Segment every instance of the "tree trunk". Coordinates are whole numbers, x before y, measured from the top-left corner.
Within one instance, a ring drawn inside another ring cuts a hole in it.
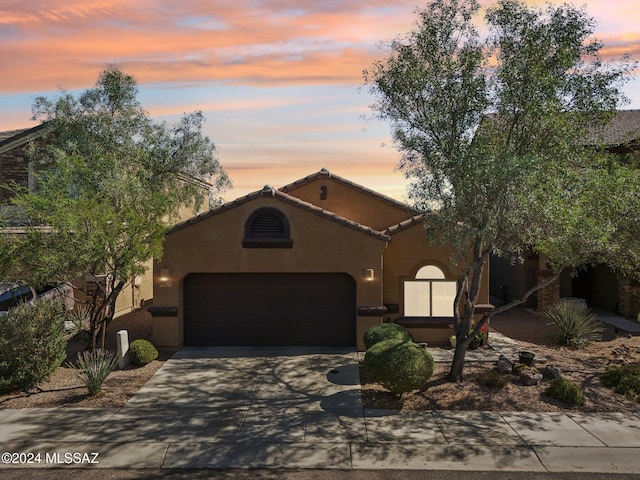
[[[453,359],[450,370],[446,378],[449,382],[461,382],[463,379],[463,372],[465,361],[465,357],[468,345],[468,342],[464,341],[462,342],[456,341],[456,346]]]

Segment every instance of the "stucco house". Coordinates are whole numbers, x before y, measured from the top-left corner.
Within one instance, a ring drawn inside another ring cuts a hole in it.
[[[589,306],[613,311],[622,315],[635,318],[640,312],[640,283],[628,277],[617,274],[606,265],[601,264],[590,266],[574,275],[569,271],[564,271],[560,279],[530,298],[528,305],[536,308],[540,311],[564,297],[583,298]],[[637,162],[640,157],[640,110],[619,110],[604,128],[591,131],[589,137],[582,140],[582,145],[589,149],[605,148],[623,161]],[[492,297],[506,301],[521,297],[525,291],[546,278],[550,273],[546,264],[546,259],[531,253],[522,265],[512,265],[506,260],[496,257],[491,258],[491,276],[490,280]]]
[[[200,345],[355,345],[362,349],[362,334],[370,326],[383,320],[408,324],[417,341],[446,342],[451,331],[457,271],[450,265],[450,249],[430,245],[424,231],[424,219],[401,203],[323,169],[279,189],[269,186],[192,218],[175,226],[166,236],[163,258],[154,267],[153,341],[159,346]],[[480,302],[488,303],[488,271],[486,267]]]

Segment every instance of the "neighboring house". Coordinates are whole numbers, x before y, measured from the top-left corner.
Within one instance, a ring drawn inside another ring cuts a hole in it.
[[[159,346],[202,345],[355,345],[362,349],[362,334],[369,326],[382,321],[395,321],[409,325],[417,341],[446,342],[450,333],[458,272],[450,263],[451,249],[430,246],[424,230],[424,220],[405,205],[322,169],[318,172],[279,189],[269,186],[178,224],[167,234],[162,261],[157,263],[154,272],[153,341]],[[488,303],[488,271],[487,267],[480,302]]]
[[[35,176],[27,154],[29,143],[33,141],[43,141],[44,133],[43,123],[35,127],[12,131],[0,132],[0,185],[6,185],[13,181],[22,186],[35,187]],[[139,308],[146,301],[152,299],[153,293],[153,261],[148,261],[146,274],[133,278],[117,298],[115,317],[128,313]],[[20,215],[14,206],[10,205],[11,191],[0,187],[0,218],[9,219],[9,227],[4,229],[4,233],[19,234],[24,231],[21,227]],[[101,277],[88,276],[72,282],[77,286],[87,289],[95,288],[95,282],[101,282]],[[193,215],[193,208],[185,208],[178,211],[178,219],[183,220]],[[198,185],[208,191],[211,186],[198,180]]]
[[[622,315],[635,317],[640,311],[640,283],[615,273],[607,265],[593,265],[573,276],[569,271],[563,273],[560,279],[531,298],[527,305],[541,310],[565,297],[583,298],[591,308],[597,307],[617,312]],[[545,278],[549,273],[545,259],[531,253],[522,265],[512,265],[506,260],[496,257],[491,258],[491,270],[490,281],[492,298],[507,300],[521,297],[524,292]],[[585,148],[600,148],[604,145],[608,151],[617,155],[624,161],[637,161],[640,157],[640,110],[622,110],[617,112],[611,122],[604,128],[592,132],[591,136],[582,142]]]

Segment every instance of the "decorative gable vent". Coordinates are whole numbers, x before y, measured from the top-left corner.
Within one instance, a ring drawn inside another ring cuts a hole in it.
[[[271,213],[263,213],[256,217],[251,225],[251,235],[261,237],[282,238],[285,234],[285,227],[282,218],[275,214]]]
[[[245,236],[243,243],[243,248],[291,248],[293,243],[289,235],[289,224],[287,219],[282,212],[274,208],[270,208],[266,207],[255,210],[250,216],[245,224]]]

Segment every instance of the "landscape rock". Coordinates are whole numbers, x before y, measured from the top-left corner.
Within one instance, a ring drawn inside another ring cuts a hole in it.
[[[500,355],[500,356],[497,362],[497,367],[499,372],[502,373],[511,373],[513,368],[513,362],[503,355]]]
[[[555,379],[562,378],[561,372],[558,368],[551,365],[547,365],[543,373],[544,376],[548,378]]]
[[[522,369],[519,375],[519,379],[522,384],[526,386],[532,386],[538,384],[543,377],[543,375],[531,369]]]

